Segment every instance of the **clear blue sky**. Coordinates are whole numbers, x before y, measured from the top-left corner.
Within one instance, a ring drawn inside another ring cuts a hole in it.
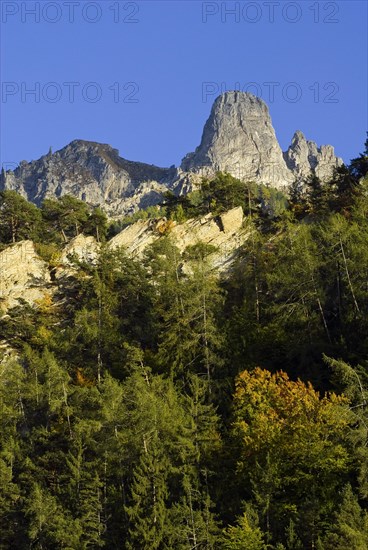
[[[164,166],[180,163],[181,158],[197,146],[213,100],[221,90],[241,88],[262,96],[268,103],[278,139],[284,151],[288,146],[295,130],[300,129],[306,136],[320,144],[331,143],[346,162],[362,151],[367,126],[367,3],[362,1],[330,2],[303,1],[297,2],[259,2],[144,1],[135,2],[107,0],[100,2],[33,1],[20,2],[2,0],[1,76],[2,80],[1,161],[7,168],[19,162],[38,158],[52,147],[55,151],[77,138],[108,143],[119,149],[121,157]],[[37,96],[26,92],[34,88]]]

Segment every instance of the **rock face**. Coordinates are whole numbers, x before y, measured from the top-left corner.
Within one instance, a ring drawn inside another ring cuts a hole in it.
[[[170,179],[170,175],[174,171],[142,163],[129,161],[120,157],[118,151],[107,145],[80,140],[76,140],[56,153],[43,156],[39,160],[28,163],[22,161],[19,166],[14,172],[8,171],[0,187],[16,190],[26,198],[38,205],[46,198],[53,198],[68,194],[72,195],[92,205],[101,206],[111,215],[124,213],[156,203],[161,199],[162,192],[167,190],[166,186],[161,183]]]
[[[182,161],[181,168],[182,172],[191,172],[212,173],[218,171],[227,172],[242,180],[261,182],[278,187],[284,187],[293,181],[293,177],[287,167],[273,128],[267,105],[260,99],[250,93],[238,92],[226,92],[215,100],[211,113],[204,127],[201,143],[194,152],[187,155]]]
[[[328,179],[335,167],[342,164],[342,160],[335,157],[333,148],[327,145],[319,147],[313,142],[307,141],[301,132],[296,133],[287,152],[283,154],[276,138],[267,106],[263,101],[250,93],[240,92],[226,92],[216,99],[204,128],[201,143],[194,152],[185,156],[180,167],[163,168],[138,162],[129,161],[119,156],[119,152],[108,145],[79,140],[75,140],[59,151],[45,155],[38,160],[28,163],[23,160],[15,170],[0,174],[0,189],[13,189],[38,206],[46,197],[54,198],[68,193],[94,206],[101,206],[111,217],[131,213],[139,209],[161,202],[165,192],[170,188],[177,194],[184,194],[192,190],[202,177],[214,175],[218,171],[227,172],[243,181],[253,181],[286,190],[294,181],[303,182],[313,169],[322,180]]]
[[[57,260],[57,265],[49,266],[37,253],[33,241],[22,241],[9,246],[0,253],[0,317],[6,314],[8,310],[25,302],[35,307],[47,297],[56,302],[62,296],[65,280],[78,274],[78,268],[72,261],[73,257],[80,261],[94,265],[100,249],[100,244],[91,236],[79,235],[66,244]],[[189,246],[200,242],[213,245],[218,249],[212,256],[212,266],[223,274],[228,271],[240,248],[247,239],[251,231],[250,227],[243,223],[243,210],[240,206],[224,213],[217,217],[209,214],[201,218],[192,219],[180,224],[163,219],[146,221],[140,220],[129,226],[109,241],[106,246],[112,250],[122,247],[133,257],[142,258],[145,248],[168,233],[181,253]]]
[[[313,169],[317,177],[322,181],[327,181],[333,174],[334,169],[337,168],[343,164],[342,159],[335,156],[333,147],[329,145],[322,145],[319,149],[314,141],[307,141],[305,137],[301,131],[297,131],[294,135],[292,142],[288,150],[284,155],[285,161],[290,171],[291,170],[297,181],[303,181],[310,176]]]
[[[243,211],[242,207],[236,207],[227,212],[220,215],[220,219],[223,230],[226,234],[230,233],[234,233],[238,231],[242,227],[243,219]]]
[[[74,238],[68,243],[67,243],[62,252],[60,258],[60,263],[66,265],[70,265],[71,263],[70,258],[76,256],[80,262],[94,264],[98,256],[100,248],[99,244],[93,236],[87,236],[80,234]]]
[[[73,264],[73,259],[77,259],[79,262],[88,264],[95,265],[101,246],[93,236],[87,236],[80,234],[68,242],[65,246],[60,255],[58,262],[58,266],[53,271],[54,279],[57,281],[62,281],[62,279],[75,276],[78,270]]]
[[[222,273],[227,271],[236,255],[239,248],[246,240],[250,233],[250,229],[243,226],[243,212],[241,207],[237,207],[217,217],[209,214],[201,218],[191,219],[181,224],[166,223],[167,232],[181,253],[189,246],[200,242],[214,246],[218,249],[212,256],[212,266]],[[145,221],[140,220],[125,229],[110,240],[108,245],[112,250],[123,246],[131,256],[142,257],[145,249],[162,235],[162,220],[158,221],[149,220]]]
[[[32,241],[22,241],[8,247],[0,253],[0,312],[4,312],[8,309],[16,306],[20,304],[22,300],[34,305],[38,300],[42,300],[48,292],[49,284],[51,280],[47,265],[37,254]]]

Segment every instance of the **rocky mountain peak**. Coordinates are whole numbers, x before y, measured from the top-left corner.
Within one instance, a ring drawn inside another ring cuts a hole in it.
[[[327,181],[333,174],[334,169],[337,168],[343,164],[343,160],[335,156],[333,147],[329,145],[323,145],[319,148],[315,142],[307,140],[302,132],[298,130],[294,135],[290,146],[284,156],[285,161],[287,166],[294,176],[297,181],[304,181],[314,172],[321,181]]]
[[[165,183],[172,177],[172,170],[138,162],[129,161],[119,156],[119,151],[106,144],[82,140],[75,140],[60,150],[43,156],[39,159],[30,163],[22,162],[14,171],[8,171],[3,178],[0,188],[16,190],[26,198],[39,206],[45,198],[53,198],[68,194],[72,195],[94,206],[101,206],[111,215],[126,213],[140,207],[145,207],[154,202],[159,202],[163,192],[167,190]]]
[[[304,182],[313,171],[323,181],[330,179],[334,169],[342,164],[342,160],[335,156],[333,147],[327,145],[319,147],[312,141],[308,141],[300,130],[295,133],[287,153],[283,153],[277,140],[267,105],[263,100],[250,93],[230,90],[216,98],[204,128],[200,145],[195,150],[184,157],[180,167],[162,168],[140,162],[129,161],[121,157],[118,150],[106,144],[77,139],[55,153],[49,152],[36,161],[22,161],[14,171],[1,172],[0,189],[13,189],[39,206],[45,198],[53,198],[69,194],[81,199],[94,206],[100,206],[111,216],[118,216],[161,202],[164,194],[169,188],[179,195],[191,190],[202,176],[213,176],[217,171],[226,172],[244,181],[252,181],[287,190],[294,181]]]
[[[225,171],[236,177],[270,184],[276,186],[284,186],[291,182],[293,178],[286,166],[281,149],[278,143],[267,106],[264,101],[250,93],[234,91],[222,94],[215,100],[209,117],[205,125],[201,142],[195,151],[184,158],[180,168],[185,172],[199,172]]]

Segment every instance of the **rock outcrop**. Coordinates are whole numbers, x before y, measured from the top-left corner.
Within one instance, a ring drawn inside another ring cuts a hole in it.
[[[177,194],[184,194],[192,190],[203,176],[210,176],[219,171],[227,172],[244,181],[252,181],[287,190],[294,181],[303,182],[314,171],[323,181],[329,178],[334,168],[342,164],[342,160],[335,156],[333,148],[327,145],[319,147],[313,142],[306,140],[301,132],[296,133],[287,152],[283,154],[273,128],[268,108],[264,101],[247,92],[225,92],[216,99],[204,128],[201,143],[194,152],[185,156],[180,167],[163,168],[138,162],[129,161],[119,156],[119,152],[108,145],[79,140],[75,140],[59,151],[42,156],[39,160],[30,162],[22,161],[15,170],[1,173],[0,189],[13,189],[38,206],[47,197],[53,198],[68,194],[72,195],[94,206],[100,206],[112,217],[130,213],[162,201],[164,193],[170,188]]]
[[[108,145],[79,140],[75,140],[59,151],[43,156],[39,160],[28,163],[23,160],[14,172],[8,171],[3,177],[4,181],[0,183],[0,187],[15,190],[32,202],[38,205],[46,198],[53,198],[68,194],[72,195],[94,206],[101,206],[109,215],[128,213],[158,202],[167,188],[162,182],[170,180],[173,170],[158,167],[138,162],[129,161],[120,157],[117,150]]]
[[[60,255],[57,265],[53,270],[55,280],[59,281],[66,278],[75,276],[78,270],[78,269],[74,264],[74,260],[84,264],[95,265],[101,246],[93,236],[87,236],[80,234],[68,242],[65,246]]]
[[[79,269],[73,260],[94,265],[100,249],[100,244],[91,236],[79,235],[66,244],[59,257],[50,266],[38,255],[33,241],[22,241],[9,246],[0,253],[0,317],[6,314],[8,310],[25,302],[36,307],[47,297],[54,301],[60,300],[66,280],[77,275]],[[211,258],[213,267],[223,274],[228,271],[240,248],[249,236],[251,229],[244,221],[242,207],[237,207],[218,216],[209,214],[201,218],[190,219],[180,225],[166,219],[138,221],[126,228],[108,242],[106,246],[112,250],[122,247],[133,257],[142,258],[147,247],[165,235],[169,235],[181,253],[189,246],[200,242],[213,245],[216,249]]]
[[[285,187],[293,181],[293,177],[287,167],[273,128],[268,108],[264,101],[250,93],[236,92],[227,92],[216,99],[204,128],[201,143],[194,152],[187,155],[182,161],[181,168],[182,172],[199,172],[203,174],[212,173],[218,171],[227,172],[241,180],[261,182],[276,187]]]
[[[21,304],[24,301],[32,305],[43,299],[50,290],[50,282],[51,280],[47,264],[37,255],[34,245],[32,241],[22,241],[8,247],[0,253],[0,312],[4,313],[9,309]]]
[[[67,243],[62,252],[59,260],[61,264],[68,265],[72,265],[72,257],[77,257],[80,262],[91,264],[95,263],[99,252],[100,246],[99,244],[93,236],[87,236],[80,234],[74,238],[68,243]]]
[[[222,273],[227,271],[236,255],[239,248],[249,236],[250,230],[247,226],[243,227],[243,212],[241,207],[237,207],[219,216],[207,215],[201,218],[190,219],[181,224],[171,223],[163,225],[159,222],[151,220],[143,221],[141,220],[129,226],[109,241],[109,246],[112,250],[123,246],[133,257],[141,257],[148,246],[157,240],[165,233],[162,229],[166,228],[166,234],[169,234],[173,242],[178,248],[181,253],[189,246],[199,242],[215,246],[217,250],[212,257],[212,266]]]
[[[333,147],[329,145],[323,145],[319,148],[314,141],[307,141],[305,137],[301,131],[297,131],[294,135],[290,146],[288,150],[284,155],[285,162],[297,181],[305,181],[314,171],[316,175],[322,182],[328,180],[333,174],[334,169],[337,168],[343,164],[342,159],[335,156]]]

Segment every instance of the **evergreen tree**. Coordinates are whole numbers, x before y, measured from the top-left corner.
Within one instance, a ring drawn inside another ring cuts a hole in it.
[[[307,189],[306,194],[307,212],[315,216],[321,217],[325,216],[328,212],[329,208],[329,194],[330,190],[328,185],[321,182],[319,178],[313,173],[306,182]]]
[[[65,195],[58,199],[46,199],[43,201],[41,211],[47,227],[51,240],[55,239],[55,235],[61,234],[62,242],[67,242],[68,238],[74,237],[82,232],[90,217],[90,207],[84,202],[70,195]]]
[[[85,223],[83,227],[83,232],[94,236],[98,242],[103,242],[106,240],[108,224],[107,217],[105,213],[100,208],[96,207],[90,213],[88,218]]]
[[[78,522],[73,520],[71,516],[65,513],[65,509],[62,508],[55,497],[51,496],[48,491],[42,488],[36,483],[34,483],[25,504],[25,513],[28,518],[29,523],[28,532],[29,540],[32,547],[40,549],[57,548],[74,548],[79,546],[79,540],[81,533],[81,529]]]
[[[159,448],[159,443],[154,435],[148,440],[143,435],[143,445],[144,449],[140,459],[134,470],[133,481],[131,488],[131,505],[126,507],[126,511],[129,517],[129,539],[126,547],[133,550],[139,546],[143,550],[156,550],[161,547],[166,528],[166,502],[168,495],[167,483],[168,465]]]
[[[365,550],[368,545],[368,513],[360,508],[357,497],[354,494],[350,485],[347,485],[343,491],[341,504],[338,510],[334,515],[333,521],[330,523],[329,532],[323,540],[323,546],[324,550],[333,550],[337,548],[340,550],[349,550],[353,548],[356,550]]]
[[[358,180],[365,177],[368,172],[368,137],[366,138],[365,144],[365,148],[363,153],[358,157],[352,160],[349,168],[354,177],[356,177]],[[367,131],[367,137],[368,133]]]
[[[15,191],[6,190],[0,192],[0,242],[5,244],[12,243],[25,239],[38,239],[41,231],[41,214],[39,209],[34,205],[30,203]]]
[[[212,247],[199,244],[187,249],[184,258],[188,263],[188,269],[192,272],[187,276],[178,276],[177,262],[173,267],[174,271],[170,277],[172,282],[176,276],[177,286],[172,288],[175,295],[174,300],[175,308],[169,307],[163,311],[163,329],[160,335],[160,344],[158,356],[158,361],[172,369],[172,374],[176,377],[191,371],[206,377],[209,391],[211,391],[211,381],[217,367],[221,365],[221,361],[219,353],[222,343],[222,339],[216,320],[217,311],[222,301],[222,297],[218,279],[211,269],[210,255],[213,251]]]
[[[245,548],[248,550],[266,550],[267,546],[264,541],[263,535],[259,527],[252,527],[246,513],[239,519],[237,527],[229,527],[225,530],[221,547],[224,550],[244,550]]]

